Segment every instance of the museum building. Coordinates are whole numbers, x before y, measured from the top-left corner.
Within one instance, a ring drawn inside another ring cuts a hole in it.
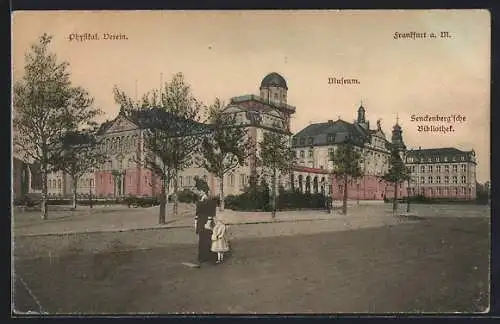
[[[475,161],[473,152],[464,152],[454,149],[407,150],[398,120],[392,130],[390,141],[385,137],[380,118],[372,129],[366,115],[366,108],[361,104],[357,111],[357,119],[351,123],[340,119],[310,124],[294,135],[290,132],[291,119],[297,108],[287,103],[288,87],[286,80],[274,71],[263,78],[259,90],[259,95],[250,94],[233,97],[224,109],[224,113],[233,114],[237,123],[248,130],[247,134],[253,143],[247,164],[226,175],[224,179],[224,195],[239,194],[249,185],[251,175],[263,175],[263,170],[256,163],[259,152],[259,145],[266,131],[278,132],[290,137],[290,144],[298,159],[291,174],[278,176],[278,183],[286,189],[293,188],[303,192],[320,193],[332,196],[334,200],[341,200],[343,195],[343,184],[332,176],[333,165],[329,158],[331,152],[350,139],[362,156],[361,168],[364,175],[358,179],[350,179],[348,185],[348,200],[380,200],[394,196],[394,185],[381,181],[381,176],[388,172],[391,146],[399,148],[403,160],[409,165],[413,175],[409,188],[405,182],[398,186],[398,197],[421,194],[428,196],[470,198],[475,197]],[[160,178],[137,162],[144,158],[144,134],[155,120],[169,120],[175,118],[159,108],[148,111],[140,111],[127,115],[121,112],[112,120],[102,124],[99,132],[102,142],[100,149],[107,153],[108,159],[105,163],[82,177],[78,184],[77,193],[84,196],[91,194],[101,197],[140,196],[157,196],[160,192]],[[219,180],[193,161],[192,165],[179,173],[177,180],[179,190],[195,186],[195,177],[205,178],[214,196],[219,193],[220,185]],[[66,196],[71,194],[71,179],[60,171],[48,175],[48,193],[52,196]],[[205,124],[197,123],[197,127],[204,128]],[[200,156],[195,156],[193,160],[199,160]],[[170,191],[174,188],[171,182]],[[180,121],[190,123],[194,121]]]

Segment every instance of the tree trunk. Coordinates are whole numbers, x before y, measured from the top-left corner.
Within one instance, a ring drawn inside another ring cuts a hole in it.
[[[47,184],[47,180],[48,174],[47,165],[42,165],[42,191],[41,212],[41,218],[42,220],[46,220],[48,218],[47,197],[48,188]]]
[[[394,191],[393,208],[393,212],[395,213],[397,212],[398,202],[398,182],[395,182],[394,187]]]
[[[276,169],[273,170],[272,181],[271,200],[271,204],[272,216],[273,220],[276,216],[276,177],[277,177],[276,173]]]
[[[161,189],[160,198],[159,218],[159,224],[165,224],[166,220],[167,196],[166,198],[166,183],[165,185],[166,180],[164,179],[162,179]]]
[[[344,186],[343,199],[342,212],[345,216],[347,213],[347,200],[348,194],[347,190],[348,186],[347,187],[348,177],[346,173],[344,176]]]
[[[174,190],[173,195],[174,200],[173,201],[173,215],[178,215],[178,177],[177,172],[174,172],[173,183]]]
[[[78,180],[74,177],[72,177],[73,187],[72,186],[73,191],[72,196],[72,209],[75,210],[76,210],[77,206],[77,182]]]
[[[409,184],[410,184],[408,180],[407,191],[407,210],[406,210],[408,214],[410,211],[410,189]]]
[[[93,208],[93,201],[92,186],[90,186],[89,191],[89,208]]]
[[[222,175],[219,179],[220,184],[219,187],[219,198],[220,202],[219,207],[219,211],[224,211],[225,206],[224,199],[224,175]]]

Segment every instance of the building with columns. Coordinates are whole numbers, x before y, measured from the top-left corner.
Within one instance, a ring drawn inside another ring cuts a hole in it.
[[[474,150],[468,151],[464,151],[454,148],[444,148],[424,149],[420,148],[407,151],[406,158],[406,164],[410,169],[411,173],[410,192],[411,196],[416,196],[420,195],[429,198],[460,199],[471,200],[476,198],[476,159]]]
[[[391,144],[404,149],[405,145],[402,136],[402,130],[397,122],[393,129],[391,142],[388,141],[382,129],[380,120],[378,120],[374,129],[370,128],[370,124],[366,117],[366,108],[361,104],[357,112],[357,118],[354,122],[350,123],[339,118],[335,121],[331,120],[321,123],[312,123],[293,136],[292,146],[298,160],[298,164],[293,175],[294,187],[304,192],[320,192],[332,195],[334,200],[342,199],[343,193],[343,184],[332,176],[333,165],[329,158],[332,151],[335,152],[338,146],[350,139],[362,156],[361,168],[364,176],[348,183],[348,199],[371,200],[381,200],[385,197],[393,197],[394,186],[379,180],[388,171]],[[406,196],[406,186],[401,183],[399,197]]]
[[[255,163],[259,153],[259,144],[265,131],[278,132],[290,137],[290,144],[298,159],[291,175],[279,175],[278,182],[286,189],[296,188],[303,192],[320,193],[332,196],[334,200],[342,199],[343,184],[332,176],[333,165],[329,158],[331,152],[348,139],[354,142],[362,157],[361,167],[364,177],[348,182],[348,200],[378,200],[394,197],[394,185],[379,180],[389,170],[390,147],[397,147],[403,159],[413,172],[409,188],[405,182],[399,185],[398,197],[421,194],[431,197],[475,198],[475,156],[473,151],[463,152],[453,148],[437,149],[407,150],[403,139],[402,130],[397,119],[389,141],[382,128],[381,119],[377,120],[376,125],[373,129],[366,115],[366,108],[361,104],[357,110],[357,117],[352,123],[341,119],[311,124],[294,135],[290,132],[291,119],[297,108],[287,103],[288,87],[286,80],[276,72],[264,76],[259,88],[259,95],[251,94],[232,97],[223,112],[234,115],[239,125],[248,129],[247,134],[254,144],[246,165],[238,168],[224,177],[224,195],[240,194],[248,185],[251,175],[263,175],[263,170]],[[157,196],[161,190],[159,178],[136,162],[144,157],[144,133],[154,120],[169,124],[175,117],[158,110],[153,111],[138,111],[126,116],[122,111],[115,119],[102,124],[99,134],[103,140],[100,149],[108,153],[109,158],[105,163],[86,175],[79,181],[77,191],[80,195],[85,196],[91,193],[99,197],[141,196]],[[220,180],[193,162],[192,166],[183,170],[177,177],[179,189],[195,187],[195,177],[205,178],[213,195],[219,194]],[[48,176],[49,194],[53,196],[71,195],[71,179],[59,171]],[[202,128],[208,125],[197,123]],[[196,155],[195,160],[202,158]]]
[[[163,116],[164,112],[158,109],[154,114],[147,111],[141,111],[135,112],[130,115],[120,112],[116,118],[102,124],[99,132],[102,142],[100,149],[107,153],[108,159],[105,163],[82,177],[78,184],[77,193],[82,196],[86,196],[90,194],[100,197],[143,196],[157,196],[161,190],[159,178],[149,170],[141,166],[137,159],[143,158],[144,152],[144,134],[153,120],[164,120],[167,124],[172,116]],[[280,132],[290,137],[290,124],[291,116],[296,108],[287,104],[287,84],[284,78],[277,73],[269,73],[262,81],[260,85],[260,95],[249,94],[231,98],[229,103],[224,109],[224,113],[233,114],[240,125],[248,130],[248,135],[254,144],[246,166],[240,167],[225,176],[224,191],[225,195],[241,193],[248,185],[251,174],[261,174],[262,170],[256,165],[256,159],[259,154],[259,143],[262,139],[265,131]],[[179,189],[195,187],[195,177],[203,178],[208,182],[212,194],[217,195],[220,187],[219,180],[204,169],[197,166],[196,160],[201,157],[195,156],[192,165],[178,174],[178,183]],[[49,174],[49,194],[53,196],[66,196],[71,194],[71,181],[69,177],[61,172]],[[200,127],[207,126],[198,122]],[[174,188],[171,183],[170,189]]]

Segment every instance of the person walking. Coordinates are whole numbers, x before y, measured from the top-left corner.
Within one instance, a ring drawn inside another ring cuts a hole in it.
[[[215,201],[208,198],[208,186],[202,186],[197,183],[197,188],[199,192],[200,198],[196,205],[195,220],[195,230],[198,237],[198,261],[200,264],[204,262],[216,262],[216,254],[211,251],[211,245],[212,229],[215,225],[214,218],[216,215],[216,210],[217,206]]]

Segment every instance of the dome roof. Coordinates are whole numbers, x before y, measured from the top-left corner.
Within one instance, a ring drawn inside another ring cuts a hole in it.
[[[275,72],[273,72],[264,77],[264,78],[261,83],[261,84],[260,88],[264,88],[272,86],[284,88],[288,90],[287,84],[285,79],[279,74]]]

